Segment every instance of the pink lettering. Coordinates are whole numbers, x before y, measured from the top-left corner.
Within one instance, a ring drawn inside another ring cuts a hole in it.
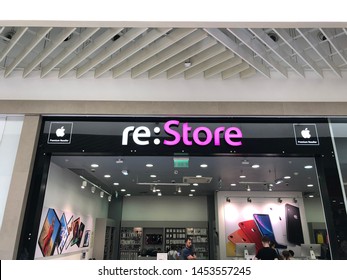
[[[179,143],[181,138],[179,133],[176,131],[171,129],[170,127],[171,125],[179,127],[179,121],[175,120],[172,120],[167,122],[164,125],[164,129],[166,133],[175,137],[174,140],[170,141],[171,140],[164,140],[163,143],[164,145],[173,146]]]
[[[200,146],[204,146],[209,144],[211,141],[213,137],[211,132],[209,128],[205,127],[197,127],[193,132],[193,139],[196,144]],[[201,141],[199,137],[199,134],[200,132],[204,132],[206,135],[206,139],[205,141]]]
[[[227,143],[232,146],[238,146],[242,145],[242,142],[240,141],[233,141],[230,139],[235,138],[242,138],[242,133],[240,129],[236,127],[231,127],[227,129],[226,129],[225,133],[224,138]]]

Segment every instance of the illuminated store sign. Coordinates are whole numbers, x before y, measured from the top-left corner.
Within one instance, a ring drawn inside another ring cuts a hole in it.
[[[241,137],[242,139],[242,133],[240,129],[236,127],[228,127],[222,126],[218,127],[213,130],[205,126],[201,126],[194,128],[187,123],[181,123],[177,120],[170,120],[165,123],[163,127],[165,133],[169,136],[171,136],[170,139],[164,139],[163,144],[167,146],[174,146],[182,142],[187,146],[191,146],[195,144],[199,146],[205,146],[211,143],[215,146],[220,146],[222,138],[229,146],[241,146],[242,144]],[[134,127],[136,126],[128,126],[123,130],[122,137],[122,145],[128,145],[129,139],[130,138],[138,145],[144,146],[150,144],[151,130],[145,126]],[[161,131],[161,127],[155,127],[153,131],[158,136]],[[152,141],[155,145],[159,145],[162,141],[158,138],[156,138]],[[200,137],[203,133],[204,137]]]

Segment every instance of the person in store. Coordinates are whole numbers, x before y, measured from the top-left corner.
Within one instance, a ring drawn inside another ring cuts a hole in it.
[[[295,254],[293,250],[288,250],[288,251],[290,255],[290,259],[294,259],[294,256]]]
[[[272,248],[270,246],[270,238],[267,236],[263,236],[262,238],[262,242],[263,248],[260,249],[257,253],[255,257],[255,259],[260,260],[276,260],[278,259],[278,255],[276,251]]]
[[[179,260],[179,254],[177,250],[177,246],[176,245],[172,245],[169,251],[168,252],[168,260]]]
[[[192,240],[191,238],[186,238],[185,241],[185,247],[182,249],[181,256],[183,260],[195,260],[197,259],[196,254],[193,249]]]
[[[283,260],[290,260],[291,259],[291,255],[289,251],[287,250],[283,250],[282,252],[282,256]]]

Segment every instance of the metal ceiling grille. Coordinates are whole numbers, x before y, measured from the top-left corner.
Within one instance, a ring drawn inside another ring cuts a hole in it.
[[[82,78],[87,74],[97,78],[105,76],[116,79],[126,74],[134,79],[141,77],[170,79],[174,78],[191,79],[195,77],[228,79],[233,78],[250,78],[259,74],[271,79],[276,73],[285,78],[295,75],[304,78],[309,71],[323,79],[328,71],[340,78],[347,69],[347,28],[295,28],[291,29],[237,28],[88,28],[84,27],[74,28],[46,27],[16,27],[2,26],[0,30],[0,68],[5,78],[10,77],[14,71],[20,71],[23,78],[28,78],[36,71],[42,79],[48,75],[59,78],[70,77]]]

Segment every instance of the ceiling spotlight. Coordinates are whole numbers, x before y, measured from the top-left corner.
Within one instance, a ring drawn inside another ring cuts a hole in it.
[[[181,193],[181,187],[178,187],[178,188],[177,192],[180,193]]]
[[[94,193],[95,193],[96,187],[94,186],[91,187],[91,192]]]
[[[243,160],[242,161],[243,166],[244,165],[248,165],[249,163],[249,161],[245,159]]]
[[[9,40],[13,39],[12,38],[15,34],[16,33],[14,29],[11,30],[4,35],[4,37],[8,39]]]
[[[284,181],[282,179],[279,179],[275,180],[275,182],[276,186],[278,184],[280,184]]]
[[[85,188],[87,185],[87,181],[82,181],[82,183],[81,188],[84,189],[85,189]]]
[[[192,64],[190,60],[186,60],[184,63],[184,66],[187,68],[191,66]]]
[[[104,196],[104,191],[101,191],[100,194],[100,198],[103,198]]]
[[[156,189],[153,185],[152,192],[156,192]]]
[[[251,189],[249,185],[247,187],[247,191],[251,191]]]
[[[159,196],[162,196],[162,193],[160,192],[159,191],[157,195]]]
[[[127,176],[128,174],[128,170],[123,170],[121,171],[123,175]]]
[[[203,168],[207,168],[209,166],[206,164],[201,164],[200,167]]]
[[[281,203],[284,201],[280,198],[278,198],[278,202]]]
[[[294,196],[293,201],[295,203],[297,203],[298,202],[296,198]]]
[[[229,203],[231,202],[230,197],[226,197],[226,202],[230,202]]]
[[[252,165],[252,168],[259,168],[261,166],[259,164],[256,164]]]
[[[248,197],[247,200],[248,203],[251,203],[252,201],[250,197]]]
[[[268,186],[268,191],[272,191],[273,190],[271,185]]]
[[[279,39],[277,34],[273,32],[270,32],[266,34],[275,42],[279,41],[277,40]]]
[[[110,194],[108,197],[108,201],[111,202],[112,198],[112,196]]]
[[[117,158],[116,163],[119,164],[123,163],[123,160],[122,159],[118,159]]]
[[[97,164],[91,164],[92,169],[93,168],[96,168],[100,166]]]

